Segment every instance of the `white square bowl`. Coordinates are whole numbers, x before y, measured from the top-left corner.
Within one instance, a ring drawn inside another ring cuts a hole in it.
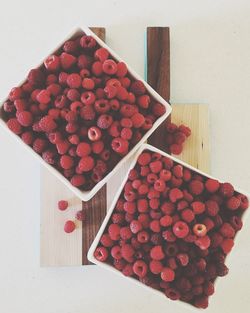
[[[20,143],[36,157],[41,163],[44,166],[62,182],[83,201],[87,201],[91,199],[101,188],[117,171],[138,149],[147,139],[162,122],[168,117],[172,110],[168,102],[166,101],[141,77],[108,46],[97,36],[87,27],[82,27],[78,28],[68,36],[65,39],[61,44],[59,44],[55,50],[51,52],[51,54],[55,53],[62,45],[66,41],[84,33],[93,36],[97,42],[100,46],[105,48],[109,51],[110,55],[118,61],[122,61],[127,64],[128,71],[134,78],[143,82],[145,86],[147,91],[151,96],[155,100],[165,106],[166,110],[165,114],[158,118],[153,125],[151,129],[147,131],[138,143],[129,151],[127,155],[123,157],[109,173],[89,191],[83,191],[72,185],[69,180],[65,178],[62,174],[53,167],[44,161],[40,155],[35,152],[32,148],[24,143],[20,137],[9,130],[1,115],[0,118],[0,125],[9,133]],[[0,109],[3,104],[7,99],[6,99],[0,104]],[[42,61],[37,67],[41,66],[43,63]]]
[[[165,298],[169,301],[173,302],[173,300],[168,299],[163,292],[159,291],[148,286],[142,283],[138,280],[132,277],[128,277],[124,276],[121,272],[114,267],[104,262],[100,262],[94,257],[94,253],[97,247],[109,221],[114,210],[117,202],[123,189],[125,184],[127,181],[130,170],[133,169],[136,164],[137,160],[139,156],[144,150],[148,150],[154,152],[160,153],[162,155],[171,159],[175,162],[182,165],[187,168],[199,174],[208,178],[217,179],[207,174],[172,156],[148,144],[143,144],[140,148],[135,155],[134,158],[122,183],[113,200],[110,208],[108,208],[108,212],[94,240],[88,252],[87,256],[89,261],[120,276],[125,278],[139,286],[145,288],[158,295]],[[182,306],[186,310],[193,312],[197,312],[199,309],[188,303],[179,300],[175,302]],[[250,207],[243,212],[242,219],[245,221],[250,214]],[[235,188],[235,191],[241,193],[245,195],[250,199],[250,195],[242,190]],[[239,230],[234,238],[238,237],[241,232]],[[210,298],[212,299],[215,297],[216,293]],[[230,254],[226,258],[226,262],[229,258]],[[216,284],[218,282],[216,277]]]

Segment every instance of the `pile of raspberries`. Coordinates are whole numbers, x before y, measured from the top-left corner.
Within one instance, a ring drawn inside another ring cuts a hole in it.
[[[13,88],[3,106],[2,113],[8,127],[47,162],[63,174],[73,185],[83,190],[89,190],[113,169],[116,164],[120,161],[153,125],[156,120],[165,113],[166,109],[164,105],[154,100],[148,93],[143,83],[131,76],[125,63],[116,61],[105,48],[101,47],[93,37],[84,34],[66,42],[54,55],[49,56],[41,67],[30,71],[25,83],[18,87]]]
[[[247,197],[235,191],[231,183],[220,183],[219,181],[202,176],[196,172],[182,166],[171,159],[145,149],[138,159],[135,167],[130,171],[128,178],[105,230],[94,253],[94,257],[101,262],[105,262],[114,267],[125,275],[132,277],[153,288],[162,292],[169,298],[173,300],[180,300],[191,304],[199,308],[206,308],[208,304],[208,297],[214,293],[214,281],[219,276],[224,276],[228,273],[228,269],[224,262],[227,254],[232,250],[236,233],[242,228],[242,215],[249,205]]]

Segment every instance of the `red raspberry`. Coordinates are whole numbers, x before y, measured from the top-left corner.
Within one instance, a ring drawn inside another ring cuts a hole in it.
[[[152,162],[149,164],[150,168],[153,173],[159,173],[162,169],[162,162],[158,160],[153,162]]]
[[[170,171],[166,169],[162,169],[160,172],[160,178],[164,180],[165,181],[169,181],[171,179],[172,175]]]
[[[146,276],[148,269],[147,265],[144,261],[140,260],[137,260],[133,265],[133,271],[137,276],[141,278]]]
[[[95,86],[95,83],[93,79],[88,78],[84,78],[82,82],[82,87],[88,90],[93,90]],[[75,88],[77,88],[76,86]]]
[[[90,105],[94,104],[94,103],[96,99],[96,98],[94,93],[90,91],[86,91],[82,93],[81,98],[81,102],[85,104],[86,106],[90,106]]]
[[[77,51],[78,46],[77,42],[72,40],[69,40],[65,42],[63,46],[63,50],[68,53],[73,53]]]
[[[102,66],[103,72],[109,75],[112,75],[116,73],[117,71],[117,65],[115,61],[111,59],[108,59],[104,61]]]
[[[86,181],[84,176],[78,174],[77,176],[77,174],[73,176],[70,181],[73,186],[78,187],[79,187],[85,184]]]
[[[8,100],[14,101],[22,97],[23,95],[23,89],[22,91],[21,87],[16,87],[12,88],[10,92],[8,98],[10,99]]]
[[[214,193],[219,189],[220,185],[218,181],[213,179],[208,179],[205,183],[205,187],[208,192],[213,193]]]
[[[67,83],[70,88],[79,88],[81,86],[82,80],[80,75],[76,73],[71,73],[73,74],[69,74],[67,78]]]
[[[161,272],[161,278],[163,281],[170,282],[174,280],[175,278],[175,272],[170,268],[165,267]]]
[[[194,304],[197,308],[206,309],[208,306],[208,297],[206,296],[200,296],[202,297],[197,297],[195,300]]]
[[[74,163],[73,158],[67,155],[62,155],[64,156],[61,156],[60,160],[60,164],[63,169],[69,169],[73,167]]]
[[[52,55],[48,57],[44,62],[45,67],[50,71],[55,71],[59,69],[60,65],[60,61],[59,57],[55,55]]]
[[[33,147],[34,151],[38,153],[42,153],[45,150],[47,146],[47,143],[44,139],[38,138],[36,139],[35,139],[33,143]]]
[[[62,89],[60,85],[58,84],[53,83],[55,84],[51,84],[47,87],[46,91],[47,90],[50,95],[54,96],[58,96],[60,93]]]
[[[173,226],[173,233],[174,233],[176,237],[180,238],[184,238],[188,235],[189,231],[189,227],[188,226],[185,222],[181,221],[177,221]]]
[[[49,164],[54,164],[55,162],[55,152],[50,150],[47,150],[43,152],[42,156],[43,160]]]
[[[178,128],[178,127],[175,123],[169,122],[167,121],[166,125],[166,129],[168,133],[172,134],[176,132]]]
[[[222,243],[221,242],[221,247],[224,253],[227,254],[231,251],[234,245],[234,243],[233,239],[224,239]]]
[[[226,203],[227,208],[230,210],[237,210],[240,206],[241,202],[240,199],[234,196],[230,198],[229,198]]]
[[[183,150],[183,146],[180,144],[171,144],[170,146],[170,150],[171,154],[177,155],[181,154],[182,150]]]
[[[170,201],[174,203],[183,198],[183,193],[180,189],[176,188],[172,188],[174,189],[171,189],[169,193],[169,197]]]
[[[76,227],[75,223],[73,221],[69,220],[67,221],[66,221],[64,226],[64,230],[66,233],[70,233],[74,231]]]
[[[186,137],[183,133],[179,132],[177,132],[173,134],[174,143],[176,144],[180,144],[180,145],[184,143],[186,139]]]
[[[45,76],[43,72],[39,69],[31,69],[29,73],[27,78],[29,83],[33,85],[34,86],[41,86],[39,85],[43,84],[44,80],[45,80]]]
[[[220,191],[219,189],[221,195],[224,197],[228,198],[232,197],[234,193],[234,189],[232,185],[229,183],[222,183],[220,187]]]
[[[210,238],[207,236],[203,236],[205,237],[201,237],[196,240],[195,239],[195,243],[201,250],[205,250],[210,246],[211,242]]]
[[[176,257],[179,262],[181,266],[187,266],[187,265],[189,262],[189,257],[187,253],[178,253]]]
[[[113,121],[113,119],[111,115],[103,114],[102,115],[101,114],[97,120],[97,126],[102,129],[106,129],[110,127]]]
[[[87,49],[91,49],[95,47],[96,45],[97,44],[95,39],[91,36],[83,35],[80,40],[80,44],[82,48]]]
[[[49,74],[46,79],[46,84],[47,86],[51,84],[59,82],[58,81],[58,79],[56,75],[54,74]]]
[[[191,129],[189,127],[182,124],[178,127],[178,130],[184,134],[185,134],[186,137],[189,137],[191,134]]]
[[[97,141],[93,142],[91,146],[92,150],[92,152],[96,154],[100,154],[104,149],[104,143],[101,141]]]
[[[204,186],[202,182],[198,180],[192,180],[189,184],[189,188],[190,192],[194,195],[199,195],[203,192],[204,188]]]
[[[127,67],[125,63],[123,62],[119,62],[118,61],[117,66],[116,76],[122,78],[120,77],[124,77],[127,73]]]
[[[170,215],[166,215],[162,217],[161,217],[160,221],[160,225],[164,227],[168,227],[168,226],[172,225],[172,217]]]
[[[121,138],[125,139],[126,140],[130,140],[132,137],[133,133],[131,129],[129,128],[123,128],[121,131]]]
[[[65,95],[58,95],[55,100],[54,104],[56,105],[54,106],[60,109],[66,106],[68,102],[68,101]]]
[[[76,153],[79,157],[83,157],[88,156],[91,152],[91,148],[90,144],[89,144],[85,142],[82,142],[78,144],[77,147]]]
[[[195,216],[193,211],[190,209],[186,209],[181,212],[181,217],[185,222],[190,223],[194,220]]]
[[[138,80],[134,81],[131,85],[130,90],[132,92],[136,95],[141,95],[145,93],[146,91],[146,89],[142,81]]]
[[[97,127],[90,127],[88,131],[88,138],[92,141],[97,141],[101,138],[102,134],[101,130]]]
[[[94,75],[97,76],[97,77],[102,75],[103,71],[103,64],[101,62],[97,61],[98,62],[94,62],[91,67],[91,70]]]
[[[112,247],[111,252],[111,256],[115,259],[120,260],[122,257],[121,253],[121,249],[120,247],[116,245],[117,246]]]
[[[154,189],[160,192],[163,192],[165,190],[166,186],[166,184],[164,180],[160,179],[159,179],[155,181],[154,185]]]
[[[103,234],[101,237],[100,241],[103,246],[108,247],[112,247],[114,245],[114,241],[112,240],[111,240],[110,236],[106,233],[107,234]]]
[[[178,178],[182,178],[183,176],[183,166],[181,165],[178,165],[174,166],[172,171],[173,171],[174,176]]]
[[[58,209],[62,211],[66,210],[68,207],[68,201],[64,200],[60,200],[59,202],[58,200]]]
[[[147,194],[149,190],[148,185],[144,184],[141,184],[138,189],[138,193],[139,195],[143,195]]]
[[[237,216],[233,216],[232,218],[231,216],[230,222],[234,229],[237,231],[241,229],[243,225],[241,218]]]
[[[163,104],[159,103],[155,103],[152,108],[153,114],[157,117],[159,117],[163,115],[163,113],[164,115],[166,111],[166,107]]]
[[[228,238],[233,238],[235,235],[235,231],[233,227],[228,223],[224,223],[221,227],[220,229],[220,233],[221,233],[223,237]]]
[[[56,147],[59,154],[62,154],[60,155],[66,154],[69,149],[70,145],[68,141],[66,140],[64,141],[60,141],[56,143]]]
[[[131,118],[133,125],[133,127],[138,128],[139,128],[144,124],[145,120],[144,116],[140,113],[135,113]]]
[[[208,231],[209,231],[214,228],[215,225],[212,219],[208,217],[206,218],[201,222],[206,226],[207,230]]]
[[[201,214],[205,211],[205,207],[204,203],[203,203],[199,201],[196,201],[192,203],[191,206],[193,210],[194,214]]]
[[[161,226],[159,220],[152,220],[150,223],[150,228],[152,231],[152,232],[156,233],[160,233],[161,230]]]
[[[4,102],[3,107],[4,112],[11,113],[13,113],[15,110],[15,108],[12,102],[8,100]],[[17,99],[16,101],[18,101]]]
[[[118,138],[114,138],[111,143],[112,149],[116,152],[120,154],[124,154],[127,153],[129,144],[128,145],[128,141],[123,139],[124,138],[116,137]]]
[[[150,257],[154,260],[160,261],[160,260],[164,259],[165,256],[161,246],[160,245],[156,245],[158,246],[153,246],[155,247],[151,248],[150,253]]]
[[[200,237],[204,237],[207,233],[207,229],[205,225],[203,224],[195,224],[193,227],[193,231],[196,236]]]
[[[141,108],[146,109],[149,107],[150,101],[150,97],[147,95],[141,95],[143,96],[139,96],[137,99],[138,104]]]
[[[63,69],[67,70],[71,68],[76,62],[76,57],[71,54],[63,52],[60,56],[60,63]]]
[[[139,214],[138,217],[138,221],[140,221],[143,227],[146,228],[149,226],[149,222],[150,220],[148,215],[146,214]]]
[[[175,207],[173,203],[167,201],[165,202],[161,205],[161,210],[164,214],[169,215],[173,213],[175,209]]]
[[[92,157],[88,156],[84,157],[82,157],[79,162],[79,167],[82,172],[87,172],[93,169],[93,168],[95,164],[94,159]]]
[[[94,253],[94,256],[97,260],[101,262],[105,262],[108,257],[108,250],[104,247],[100,247],[96,248],[96,249]]]
[[[28,145],[31,145],[33,143],[34,139],[33,133],[31,131],[27,131],[27,132],[22,133],[21,137],[24,142]]]
[[[126,261],[130,262],[133,258],[135,251],[133,247],[129,244],[124,244],[121,248],[121,252],[122,256]]]
[[[180,299],[180,293],[177,289],[173,288],[167,288],[166,290],[165,288],[165,293],[168,298],[172,300],[176,300]]]
[[[129,227],[122,227],[120,230],[120,234],[121,238],[125,240],[129,240],[132,236],[133,235]]]
[[[44,104],[46,104],[44,105],[48,104],[51,100],[50,94],[48,90],[44,89],[45,90],[42,90],[37,94],[36,99],[39,103]]]
[[[120,112],[122,116],[127,117],[128,117],[128,118],[133,116],[133,115],[137,113],[137,110],[135,106],[130,104],[123,104],[121,107]]]
[[[210,296],[214,294],[214,284],[212,282],[208,281],[209,282],[206,282],[203,288],[205,295]]]
[[[244,210],[248,208],[249,206],[249,200],[246,196],[242,194],[238,194],[236,197],[241,200],[240,208]]]
[[[19,123],[23,126],[27,126],[25,127],[32,125],[33,121],[33,117],[31,113],[28,111],[24,111],[17,113],[17,119]]]
[[[206,211],[209,216],[215,216],[217,215],[219,211],[219,207],[217,203],[218,202],[216,202],[212,200],[209,200],[205,202],[206,210]]]
[[[107,58],[108,58],[109,54],[108,50],[104,48],[100,48],[96,50],[94,54],[95,58],[96,59],[103,63]]]
[[[57,128],[57,125],[53,118],[49,115],[46,115],[48,116],[44,116],[39,122],[39,125],[42,131],[47,132],[51,132]]]
[[[139,243],[147,243],[149,240],[149,236],[148,232],[144,231],[141,231],[137,233],[137,239]]]
[[[16,134],[20,134],[22,131],[22,127],[21,125],[16,118],[12,118],[7,121],[7,125],[10,130]]]
[[[161,262],[156,260],[151,260],[153,261],[150,261],[149,267],[151,272],[154,274],[160,274],[163,269],[163,266]]]
[[[108,232],[111,239],[115,241],[120,239],[120,226],[117,224],[110,224],[108,228]]]
[[[188,202],[186,200],[182,200],[178,202],[177,206],[177,210],[180,211],[184,210],[185,209],[189,206]]]

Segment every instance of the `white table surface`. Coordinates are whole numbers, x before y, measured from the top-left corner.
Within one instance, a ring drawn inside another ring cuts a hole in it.
[[[75,26],[83,24],[107,27],[107,42],[140,73],[143,74],[144,32],[147,26],[171,26],[171,102],[209,103],[211,115],[212,175],[229,180],[239,187],[249,191],[250,172],[249,167],[250,142],[249,138],[250,90],[250,1],[216,0],[151,1],[145,6],[146,1],[91,0],[67,1],[8,1],[1,2],[0,17],[0,40],[1,44],[0,71],[1,98],[5,97],[9,89],[23,78],[30,67],[35,65],[55,47]],[[0,192],[1,202],[0,239],[0,312],[13,313],[72,313],[89,312],[93,313],[118,312],[170,312],[179,313],[184,309],[176,303],[155,295],[95,266],[80,268],[39,268],[39,183],[40,165],[6,134],[0,129]],[[210,308],[206,312],[233,312],[250,310],[250,246],[249,242],[250,230],[250,219],[237,243],[237,247],[230,258],[231,272],[227,278],[219,280],[216,295],[211,300]]]

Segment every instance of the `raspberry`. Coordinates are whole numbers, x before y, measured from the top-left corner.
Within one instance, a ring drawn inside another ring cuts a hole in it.
[[[137,233],[137,239],[139,243],[145,243],[149,241],[149,234],[145,231],[141,231]]]
[[[69,74],[67,78],[67,83],[70,88],[79,88],[81,86],[82,80],[80,75],[76,73],[71,73],[73,74]]]
[[[91,49],[95,47],[96,45],[97,44],[95,39],[91,36],[83,35],[80,40],[80,44],[82,48],[87,49]]]
[[[144,261],[140,260],[137,260],[133,265],[133,271],[137,276],[141,278],[146,276],[148,269],[147,265]]]
[[[187,253],[178,253],[176,257],[179,262],[181,266],[187,266],[187,265],[189,262],[189,257]]]
[[[103,234],[101,237],[100,241],[103,246],[106,247],[112,247],[114,245],[114,241],[112,240],[111,239],[109,235],[107,234]]]
[[[170,268],[165,267],[161,272],[161,278],[163,281],[170,282],[174,280],[175,278],[175,272]]]
[[[180,145],[184,143],[186,139],[186,137],[183,133],[179,132],[175,132],[177,133],[174,133],[173,137],[174,141],[174,143],[179,144],[180,144]]]
[[[240,217],[236,216],[232,216],[234,217],[231,217],[230,222],[234,229],[237,231],[241,229],[243,225],[242,220],[241,221]]]
[[[141,108],[146,109],[149,107],[150,101],[150,97],[147,95],[141,95],[143,96],[139,96],[137,99],[138,104]]]
[[[109,101],[110,107],[113,111],[118,111],[120,108],[120,104],[118,100],[116,99],[112,99]]]
[[[69,40],[65,42],[63,46],[63,50],[68,53],[72,53],[76,52],[78,47],[77,42],[72,40]]]
[[[162,162],[158,160],[153,162],[152,162],[148,165],[150,166],[150,170],[154,173],[159,173],[161,171],[162,167]]]
[[[139,195],[143,195],[147,194],[149,190],[148,185],[144,184],[141,184],[138,189],[138,193]]]
[[[132,137],[133,133],[131,129],[129,128],[123,128],[121,131],[121,138],[125,139],[126,140],[130,140]]]
[[[94,103],[96,99],[95,94],[93,92],[89,91],[86,91],[82,93],[81,98],[81,102],[86,105],[89,106],[93,104],[94,104]]]
[[[101,262],[105,262],[108,257],[108,250],[104,247],[100,247],[96,248],[96,249],[94,253],[94,256],[97,260]]]
[[[42,153],[46,148],[47,147],[47,143],[44,139],[38,138],[34,140],[33,145],[33,150],[38,153]]]
[[[170,201],[174,203],[179,200],[183,198],[183,193],[180,189],[176,188],[172,188],[174,189],[171,189],[169,193],[169,197]]]
[[[160,245],[156,245],[158,246],[153,246],[155,247],[151,248],[150,253],[150,257],[154,260],[160,261],[160,260],[164,259],[164,255],[165,256],[161,246]]]
[[[148,215],[146,214],[139,214],[138,217],[138,221],[140,221],[143,227],[146,228],[149,226],[149,222],[150,220]]]
[[[51,132],[57,128],[57,125],[53,118],[49,115],[46,116],[41,119],[39,123],[39,127],[40,127],[42,131],[47,132]]]
[[[220,185],[218,181],[213,179],[208,179],[205,183],[205,187],[208,192],[213,193],[214,193],[219,189]]]
[[[91,152],[91,147],[88,143],[82,142],[77,145],[76,153],[79,157],[83,157],[88,156]]]
[[[20,134],[22,131],[22,127],[18,120],[16,118],[12,118],[7,121],[7,125],[10,130],[16,134]]]
[[[115,138],[114,138],[111,143],[112,149],[116,152],[120,154],[124,154],[127,153],[129,144],[128,145],[128,141],[123,139],[119,137]]]
[[[180,144],[171,144],[170,146],[170,150],[171,154],[177,155],[181,154],[182,150],[183,150],[183,146]]]
[[[205,250],[210,246],[211,242],[210,238],[207,236],[203,236],[205,237],[201,237],[196,240],[195,239],[195,243],[201,250]]]
[[[173,226],[173,232],[176,237],[180,238],[184,238],[188,235],[189,231],[189,227],[188,226],[185,222],[181,221],[177,221]]]
[[[181,217],[183,220],[184,221],[188,223],[192,222],[193,221],[195,217],[194,212],[190,209],[186,209],[181,212]]]
[[[146,91],[146,89],[142,81],[138,80],[134,81],[131,85],[130,90],[132,92],[136,95],[141,95],[145,93]]]
[[[223,183],[222,185],[221,183],[220,189],[220,191],[219,189],[221,195],[224,197],[228,198],[232,197],[234,193],[234,189],[233,186],[229,183]]]
[[[199,201],[196,201],[192,203],[191,206],[193,210],[194,214],[201,214],[205,211],[205,207],[204,203],[203,203]]]
[[[66,154],[69,149],[70,145],[68,141],[66,140],[64,141],[58,141],[60,142],[56,143],[56,147],[59,154],[64,155],[62,154]]]
[[[159,220],[152,220],[150,223],[150,228],[152,231],[152,232],[156,233],[160,233],[161,229],[160,223]]]
[[[225,223],[221,226],[220,231],[220,232],[224,238],[233,238],[235,235],[235,231],[233,227],[228,223]]]
[[[130,262],[134,255],[135,251],[133,247],[129,244],[126,244],[121,247],[121,252],[122,256],[126,261]]]
[[[177,289],[173,288],[169,288],[165,289],[165,292],[166,296],[172,300],[176,300],[180,299],[180,293]]]
[[[168,215],[164,215],[166,216],[161,217],[160,221],[160,225],[164,227],[167,227],[171,225],[172,223],[172,217]]]
[[[183,166],[181,165],[177,165],[173,167],[172,171],[175,177],[180,178],[184,177],[183,176]]]
[[[102,115],[101,114],[97,120],[97,126],[102,129],[106,129],[110,127],[113,121],[113,119],[111,115],[103,114]]]
[[[215,225],[212,219],[208,217],[206,218],[201,222],[206,226],[207,230],[208,231],[209,231],[214,228]]]
[[[189,184],[189,189],[191,193],[191,194],[195,195],[199,195],[203,192],[204,188],[204,186],[202,182],[198,180],[192,180]]]
[[[24,142],[28,145],[31,145],[33,143],[34,139],[33,133],[31,131],[27,131],[27,132],[22,133],[21,137]]]
[[[194,303],[195,307],[203,309],[206,309],[208,306],[208,297],[206,296],[202,296],[197,298],[196,298]]]
[[[64,200],[60,200],[59,202],[58,200],[58,209],[62,211],[66,210],[68,207],[68,201]]]
[[[108,58],[109,54],[108,50],[104,48],[100,48],[96,50],[94,54],[96,60],[98,60],[103,63]]]
[[[163,115],[163,113],[164,115],[166,111],[166,107],[163,104],[159,103],[155,103],[152,108],[153,114],[157,117],[159,117]]]
[[[55,152],[50,150],[47,150],[43,152],[42,156],[43,160],[49,164],[54,164],[55,162]]]
[[[60,164],[63,169],[69,169],[73,167],[74,163],[73,159],[71,159],[73,158],[67,155],[62,155],[64,156],[61,156],[60,160]]]
[[[123,62],[119,62],[118,61],[117,66],[116,76],[122,78],[120,77],[124,77],[127,73],[127,67],[125,63]]]
[[[230,210],[237,210],[240,206],[241,202],[240,199],[234,196],[230,198],[229,198],[226,203],[227,208]]]
[[[216,202],[212,200],[209,200],[205,202],[206,210],[206,211],[209,216],[215,216],[217,215],[219,211],[219,207],[217,203],[218,202]]]
[[[101,130],[97,127],[90,127],[88,131],[88,138],[92,141],[97,141],[101,138],[102,134]]]
[[[166,184],[164,180],[160,179],[159,179],[155,181],[154,185],[154,189],[160,192],[163,192],[165,190],[166,186]]]
[[[248,208],[249,204],[249,200],[246,196],[242,194],[238,194],[236,197],[241,200],[240,208],[244,210]]]
[[[133,127],[138,128],[139,128],[144,124],[145,120],[144,116],[140,113],[135,113],[131,118],[133,125]]]
[[[57,71],[59,69],[60,65],[60,61],[59,57],[55,55],[52,55],[48,57],[44,62],[44,66],[45,66],[47,70],[52,71]]]
[[[33,121],[33,117],[31,113],[28,111],[24,111],[17,113],[17,119],[19,123],[23,126],[27,126],[25,127],[32,125]]]
[[[203,224],[195,224],[193,227],[193,231],[196,236],[200,237],[204,237],[207,233],[207,229],[205,225]]]
[[[104,61],[102,65],[103,72],[109,75],[112,75],[116,73],[117,69],[117,65],[115,61],[111,59],[108,59]]]
[[[76,227],[75,223],[73,221],[69,220],[67,221],[66,221],[64,226],[64,230],[66,233],[70,233],[74,231]]]
[[[108,228],[108,232],[111,239],[115,241],[120,239],[120,226],[117,224],[110,224]]]
[[[182,124],[178,127],[178,130],[184,134],[185,134],[186,137],[189,137],[191,134],[191,129],[188,127]]]
[[[70,181],[73,186],[78,187],[79,187],[85,184],[86,181],[84,176],[78,174],[77,176],[77,174],[73,176]]]
[[[60,56],[60,63],[63,69],[67,70],[71,68],[76,62],[76,57],[71,54],[63,52]]]
[[[91,146],[92,150],[93,153],[98,154],[99,154],[103,151],[104,147],[104,143],[101,141],[96,141],[94,142],[93,142]]]
[[[39,86],[44,83],[45,77],[44,73],[39,69],[31,69],[29,73],[27,78],[29,83],[36,87]]]
[[[47,104],[51,101],[50,94],[48,90],[44,89],[45,90],[42,90],[37,94],[36,99],[39,103],[47,105],[45,104]]]
[[[137,113],[136,107],[134,105],[128,104],[123,104],[121,107],[120,112],[122,116],[127,117],[128,117],[128,118],[133,116],[136,112]]]
[[[82,172],[87,172],[93,169],[93,168],[95,164],[94,160],[93,158],[89,156],[84,156],[86,157],[82,157],[79,162],[79,167]]]

